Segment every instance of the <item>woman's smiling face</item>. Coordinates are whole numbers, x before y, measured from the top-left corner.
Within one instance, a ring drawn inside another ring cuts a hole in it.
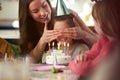
[[[29,10],[31,15],[35,21],[45,23],[43,22],[47,21],[49,22],[51,19],[51,9],[47,1],[45,0],[34,0],[30,3],[29,8]]]

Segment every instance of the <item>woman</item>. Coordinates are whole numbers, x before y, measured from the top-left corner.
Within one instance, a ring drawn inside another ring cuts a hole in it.
[[[32,56],[36,63],[42,56],[42,54],[44,50],[47,45],[47,43],[52,41],[58,37],[59,36],[64,36],[76,39],[81,39],[81,38],[85,41],[87,41],[89,45],[92,45],[96,40],[96,39],[93,32],[89,30],[86,26],[78,16],[75,12],[71,11],[72,14],[74,14],[75,18],[74,22],[79,23],[78,27],[74,28],[70,28],[66,30],[63,31],[59,30],[50,30],[52,27],[52,23],[53,17],[55,13],[55,11],[51,6],[49,0],[19,0],[19,18],[20,34],[21,44],[21,48],[23,52],[28,53]],[[79,26],[80,24],[81,28]]]

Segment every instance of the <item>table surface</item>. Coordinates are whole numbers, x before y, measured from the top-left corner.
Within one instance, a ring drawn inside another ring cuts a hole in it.
[[[65,66],[67,67],[62,69],[63,71],[64,72],[56,73],[52,73],[51,70],[39,70],[38,71],[32,70],[31,73],[31,80],[78,80],[79,76],[74,74],[69,70],[67,66]],[[38,66],[38,65],[37,64],[37,66]],[[40,65],[39,64],[39,66],[40,66]]]

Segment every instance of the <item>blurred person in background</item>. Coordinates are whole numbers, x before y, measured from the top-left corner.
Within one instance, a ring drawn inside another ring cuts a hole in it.
[[[6,54],[8,58],[11,58],[13,56],[12,53],[10,45],[5,39],[1,38],[0,39],[0,58],[2,58],[3,59]],[[1,2],[0,4],[0,12],[1,10]]]

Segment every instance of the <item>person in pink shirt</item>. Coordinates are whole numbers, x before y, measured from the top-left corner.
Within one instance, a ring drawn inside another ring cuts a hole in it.
[[[93,46],[91,49],[92,50],[87,51],[83,54],[77,55],[74,60],[69,63],[69,69],[74,73],[81,76],[85,76],[91,72],[92,70],[93,69],[108,56],[112,49],[114,49],[117,44],[120,43],[119,41],[120,41],[120,11],[119,6],[120,8],[120,1],[118,0],[112,1],[114,0],[95,0],[96,3],[94,4],[92,12],[92,15],[94,19],[95,25],[94,24],[95,28],[95,29],[99,35],[99,37],[97,41]]]

